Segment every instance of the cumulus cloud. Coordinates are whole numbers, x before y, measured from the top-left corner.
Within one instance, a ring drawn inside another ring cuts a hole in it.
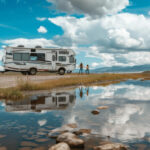
[[[40,33],[44,33],[42,34],[47,33],[47,29],[43,26],[41,26],[36,30]]]
[[[63,17],[49,18],[49,21],[59,26],[64,30],[64,34],[61,36],[57,36],[53,39],[57,45],[64,46],[72,47],[71,46],[77,47],[78,50],[85,50],[87,53],[87,57],[97,57],[103,61],[99,64],[102,66],[132,66],[137,65],[150,64],[149,58],[150,54],[150,41],[149,43],[150,35],[146,33],[150,31],[150,19],[142,15],[138,15],[126,13],[122,13],[111,16],[106,16],[101,18],[91,19],[87,17],[79,18],[68,16]]]
[[[93,45],[99,48],[99,51],[104,52],[116,53],[132,51],[149,51],[150,47],[150,45],[149,38],[150,38],[149,34],[146,33],[150,31],[149,27],[150,25],[150,19],[145,17],[141,15],[137,15],[125,13],[121,13],[116,15],[103,17],[104,18],[92,19],[92,20],[87,17],[81,18],[72,17],[68,16],[63,17],[49,18],[49,21],[59,26],[64,30],[64,34],[63,37],[61,36],[57,36],[55,40],[59,43],[57,44],[76,45]],[[63,38],[62,44],[60,38],[62,38]]]
[[[56,47],[55,43],[51,40],[48,40],[44,38],[34,39],[28,39],[22,38],[19,38],[11,40],[6,40],[2,42],[7,45],[12,46],[24,45],[26,47],[34,47],[38,45],[42,46],[43,47]]]
[[[129,0],[96,0],[63,0],[46,0],[49,2],[53,3],[55,5],[56,9],[70,14],[75,14],[73,13],[88,15],[88,16],[101,17],[101,16],[114,14],[122,10],[127,6],[129,5]]]
[[[86,57],[89,57],[98,58],[102,61],[99,64],[99,66],[103,67],[120,66],[128,66],[143,65],[150,64],[150,52],[136,52],[120,53],[119,54],[113,53],[115,54],[111,53],[101,53],[99,52],[99,48],[92,47],[91,46],[88,50]]]
[[[36,17],[36,20],[40,21],[44,21],[48,18],[44,17]]]
[[[96,62],[93,62],[91,65],[92,68],[95,68],[99,66],[100,64]]]
[[[121,29],[111,29],[108,31],[109,39],[113,41],[115,44],[116,45],[119,47],[124,48],[130,48],[141,47],[142,44],[143,46],[143,39],[141,38],[138,39],[132,38],[130,34],[126,29],[122,28],[123,29],[119,28]]]

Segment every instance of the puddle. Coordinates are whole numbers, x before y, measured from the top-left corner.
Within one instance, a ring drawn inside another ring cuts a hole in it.
[[[96,86],[92,87],[80,87],[76,89],[68,90],[64,91],[54,91],[51,93],[38,94],[30,97],[30,98],[20,101],[13,101],[9,100],[0,102],[0,148],[3,147],[8,150],[14,150],[39,148],[47,150],[49,146],[50,146],[56,143],[55,140],[48,137],[48,133],[53,129],[57,128],[69,123],[76,123],[80,128],[92,130],[92,134],[84,139],[86,142],[85,150],[91,150],[93,146],[99,144],[101,140],[119,142],[129,145],[130,149],[148,149],[150,146],[150,99],[150,82],[148,81],[129,80],[129,81],[105,87],[100,87]],[[106,108],[104,109],[98,109],[99,113],[97,115],[93,115],[91,112],[99,107],[100,108]]]

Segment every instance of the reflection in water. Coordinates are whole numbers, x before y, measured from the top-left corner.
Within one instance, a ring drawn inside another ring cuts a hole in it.
[[[79,93],[81,100],[83,97],[83,87],[80,87],[79,89],[80,95]]]
[[[85,87],[85,90],[84,87],[81,86],[81,87],[79,87],[79,95],[81,99],[84,97],[84,94],[86,93],[86,96],[88,96],[89,95],[89,87]],[[86,92],[84,93],[84,92]]]
[[[147,83],[150,81],[139,82],[141,81],[129,81],[118,84],[112,85],[105,87],[100,87],[96,86],[92,87],[80,87],[75,90],[69,90],[66,92],[54,92],[47,94],[37,95],[33,96],[26,100],[20,101],[7,101],[4,103],[0,103],[0,116],[1,120],[0,125],[0,133],[4,135],[10,135],[5,137],[6,140],[0,139],[0,145],[4,146],[11,141],[8,137],[15,137],[13,143],[18,143],[15,145],[19,145],[23,140],[32,139],[37,144],[41,145],[41,143],[37,143],[40,138],[44,138],[48,132],[52,129],[59,127],[65,124],[72,123],[77,123],[80,128],[92,129],[92,136],[97,137],[110,137],[110,140],[117,141],[130,145],[132,149],[137,149],[137,143],[144,144],[145,149],[149,148],[150,130],[150,93],[150,84]],[[92,115],[90,112],[100,106],[109,106],[109,108],[104,110],[100,110],[100,114],[96,116]],[[51,143],[55,143],[50,138],[48,143],[44,144],[48,146]],[[45,113],[27,113],[30,112],[42,112],[45,111]],[[84,150],[90,150],[88,147]],[[12,112],[19,112],[17,113],[10,113]],[[21,112],[28,112],[26,113],[19,113]],[[94,145],[94,139],[93,143],[89,143]],[[12,150],[9,147],[8,150]]]
[[[62,110],[74,105],[75,103],[76,96],[75,95],[75,91],[70,91],[68,92],[54,92],[49,94],[45,96],[32,96],[31,98],[20,101],[6,101],[6,111],[9,112],[24,111],[41,112],[45,110],[57,110],[62,109]]]

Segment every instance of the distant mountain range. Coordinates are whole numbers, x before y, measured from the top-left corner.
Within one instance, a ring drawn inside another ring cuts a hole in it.
[[[115,73],[116,72],[140,72],[149,71],[150,69],[150,65],[140,65],[139,66],[135,66],[121,67],[119,66],[109,67],[98,68],[90,71],[93,73],[98,73],[111,72]]]

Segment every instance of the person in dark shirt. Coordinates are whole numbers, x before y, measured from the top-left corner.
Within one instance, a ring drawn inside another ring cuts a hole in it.
[[[83,72],[83,63],[81,61],[79,68],[80,66],[79,73],[80,74],[84,73]]]

